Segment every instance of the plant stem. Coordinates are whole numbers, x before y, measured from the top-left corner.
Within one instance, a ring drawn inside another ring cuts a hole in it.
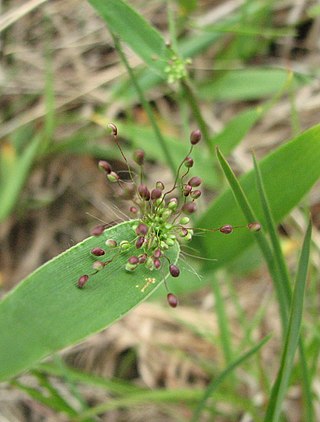
[[[111,32],[115,47],[118,52],[121,59],[129,75],[139,97],[141,103],[147,114],[151,124],[162,150],[168,164],[174,176],[176,175],[176,167],[172,157],[170,153],[166,143],[161,133],[153,114],[152,108],[146,99],[143,92],[127,59],[122,49],[121,44],[118,38]]]

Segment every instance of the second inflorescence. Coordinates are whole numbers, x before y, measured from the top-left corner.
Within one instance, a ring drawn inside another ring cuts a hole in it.
[[[122,198],[130,200],[131,204],[129,211],[133,219],[131,226],[134,233],[134,241],[107,239],[106,247],[114,251],[111,258],[105,261],[101,260],[104,255],[108,256],[105,249],[98,247],[92,249],[91,254],[98,259],[93,264],[94,273],[100,271],[122,253],[132,252],[125,266],[125,270],[133,272],[140,266],[145,266],[149,271],[159,270],[166,267],[172,277],[180,276],[180,270],[176,263],[172,263],[167,255],[168,250],[176,245],[176,241],[181,244],[191,241],[194,232],[190,225],[190,216],[197,210],[197,201],[202,192],[199,188],[202,182],[201,178],[197,176],[190,177],[189,173],[194,164],[193,158],[191,156],[194,146],[201,140],[201,133],[198,129],[191,132],[190,137],[190,147],[188,153],[177,168],[175,180],[172,187],[166,190],[163,181],[157,181],[151,190],[146,185],[144,172],[145,154],[143,150],[135,150],[133,158],[138,167],[138,172],[133,171],[128,162],[118,141],[118,130],[114,124],[109,124],[115,142],[128,168],[129,180],[122,180],[117,172],[113,171],[109,162],[103,160],[99,161],[99,167],[106,175],[107,180],[119,187]],[[172,307],[178,306],[178,298],[172,293],[167,293],[168,304]],[[92,235],[97,236],[102,234],[109,225],[99,225],[93,229]],[[234,229],[230,224],[210,231],[218,230],[222,233],[227,234],[231,233]],[[89,275],[85,274],[80,277],[77,284],[82,289],[89,279]],[[259,223],[253,223],[247,227],[254,232],[260,229]]]

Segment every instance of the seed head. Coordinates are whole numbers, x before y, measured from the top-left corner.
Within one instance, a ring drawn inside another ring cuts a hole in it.
[[[186,184],[183,189],[183,195],[186,197],[190,195],[188,194],[190,194],[192,190],[192,186],[188,184]]]
[[[203,193],[199,190],[195,190],[191,192],[190,195],[193,199],[198,199],[201,195]]]
[[[109,248],[115,248],[117,245],[117,241],[113,239],[107,239],[105,243]]]
[[[161,267],[161,263],[160,259],[156,258],[154,258],[153,262],[155,269],[159,269]]]
[[[141,264],[145,263],[148,257],[146,253],[139,255],[139,263]]]
[[[175,211],[177,209],[178,203],[178,199],[176,198],[171,198],[168,203],[168,205],[167,205],[170,210]]]
[[[192,158],[190,157],[186,157],[184,163],[184,165],[188,168],[194,167],[193,166],[194,162]]]
[[[152,190],[151,193],[151,199],[154,200],[159,199],[162,195],[162,190],[161,190],[157,188],[156,188]]]
[[[138,213],[138,209],[134,206],[131,206],[129,210],[131,214],[135,215],[136,214]]]
[[[254,223],[249,223],[248,226],[249,230],[255,232],[259,231],[261,230],[261,226],[260,223],[256,222],[252,222]]]
[[[98,163],[98,167],[102,170],[104,171],[108,174],[110,174],[112,170],[112,168],[110,164],[106,161],[105,160],[101,160]]]
[[[139,236],[135,244],[136,248],[139,249],[143,246],[145,239],[143,236]]]
[[[221,227],[220,226],[219,231],[224,234],[229,234],[233,232],[233,226],[231,225],[225,225]]]
[[[95,255],[96,256],[101,256],[105,254],[105,252],[102,248],[98,247],[96,247],[91,250],[91,254]]]
[[[182,210],[184,213],[191,214],[195,212],[197,207],[196,208],[196,204],[193,202],[188,202],[183,205]]]
[[[132,256],[128,259],[128,263],[132,265],[135,265],[139,263],[139,258],[136,256]]]
[[[150,193],[146,185],[142,184],[138,186],[138,192],[141,198],[147,201],[150,200]]]
[[[136,229],[136,231],[135,229],[137,235],[145,236],[148,232],[148,226],[146,224],[142,223],[140,223]]]
[[[164,185],[161,181],[157,181],[156,184],[156,188],[162,190],[164,190],[165,186]]]
[[[143,165],[144,161],[145,154],[143,150],[139,149],[134,152],[134,157],[133,157],[135,162],[139,165]]]
[[[189,180],[188,185],[190,185],[192,187],[197,187],[201,185],[202,181],[200,177],[194,176],[196,177],[193,177]]]
[[[91,234],[94,236],[97,236],[101,235],[104,231],[105,230],[105,226],[103,225],[99,225],[95,227],[91,230]]]
[[[107,175],[107,179],[112,183],[113,183],[117,182],[120,178],[118,174],[116,172],[112,171],[108,174]]]
[[[201,137],[202,135],[200,130],[199,129],[195,129],[197,130],[192,131],[190,135],[190,141],[192,145],[196,145],[201,139]]]
[[[178,277],[180,275],[180,271],[178,267],[176,265],[172,264],[169,266],[169,270],[172,277]]]
[[[83,275],[78,279],[77,286],[79,288],[83,288],[86,283],[89,279],[89,276],[87,275]]]
[[[155,250],[153,254],[154,257],[156,258],[160,258],[162,254],[161,249],[159,249],[159,248]]]
[[[173,294],[172,293],[168,293],[167,296],[167,301],[170,307],[175,308],[177,307],[179,302],[178,303],[178,298]]]

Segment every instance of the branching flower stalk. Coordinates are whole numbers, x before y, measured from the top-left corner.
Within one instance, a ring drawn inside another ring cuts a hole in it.
[[[190,148],[188,153],[177,168],[175,180],[172,187],[166,190],[163,181],[157,181],[150,190],[144,182],[145,178],[143,169],[145,157],[144,150],[134,151],[133,158],[139,168],[139,172],[133,172],[118,140],[118,131],[116,125],[112,123],[107,126],[112,130],[113,138],[128,168],[129,182],[121,179],[118,173],[112,170],[111,164],[103,160],[99,161],[98,166],[106,175],[107,181],[120,189],[122,198],[130,200],[132,203],[129,209],[130,213],[133,218],[131,227],[134,233],[134,239],[129,241],[125,239],[119,242],[113,239],[106,240],[106,249],[96,247],[91,250],[91,254],[96,260],[92,265],[93,275],[100,271],[122,254],[131,252],[124,269],[129,272],[135,271],[141,266],[146,267],[150,272],[159,270],[167,266],[169,272],[172,277],[179,277],[180,269],[176,264],[171,262],[167,254],[168,250],[176,245],[176,241],[183,245],[191,240],[195,229],[191,227],[189,215],[196,212],[197,207],[196,203],[202,192],[199,188],[202,182],[201,178],[197,176],[188,176],[194,162],[191,156],[194,148],[201,140],[201,132],[197,129],[190,133]],[[168,292],[167,297],[168,304],[172,307],[176,307],[179,303],[177,297],[169,291],[166,282],[165,283]],[[225,234],[230,234],[234,228],[229,224],[216,229],[209,229],[209,231],[219,231]],[[88,273],[79,277],[77,286],[82,289],[90,279]],[[92,235],[100,236],[109,225],[99,225],[92,230]],[[259,223],[252,223],[247,226],[250,230],[255,231],[260,229]],[[202,231],[208,229],[196,229]]]

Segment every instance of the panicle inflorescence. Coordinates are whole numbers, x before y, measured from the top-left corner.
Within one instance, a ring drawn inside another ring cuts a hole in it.
[[[188,153],[177,168],[176,177],[172,187],[166,190],[165,185],[162,181],[157,181],[150,189],[146,184],[143,170],[145,159],[145,152],[140,149],[134,152],[133,159],[139,168],[137,174],[131,169],[118,141],[118,131],[115,124],[110,125],[115,142],[128,168],[129,180],[124,181],[106,160],[99,161],[98,166],[106,175],[106,179],[120,190],[121,197],[132,201],[129,211],[134,218],[131,225],[134,241],[109,239],[105,242],[108,252],[98,246],[92,249],[91,254],[99,259],[93,263],[94,274],[102,269],[121,254],[131,252],[124,269],[130,272],[136,271],[138,267],[143,266],[150,271],[156,271],[166,267],[172,277],[180,276],[180,270],[176,263],[172,263],[167,255],[168,250],[176,245],[176,242],[185,243],[192,239],[194,229],[190,225],[190,219],[188,215],[193,214],[197,208],[196,202],[202,193],[199,188],[203,181],[198,176],[188,177],[189,172],[195,163],[191,156],[194,147],[201,139],[201,132],[197,129],[190,133],[190,147]],[[178,306],[178,298],[172,293],[168,293],[167,298],[168,304],[172,307]],[[230,225],[226,225],[216,229],[208,229],[213,232],[219,230],[223,234],[230,234],[234,228]],[[108,225],[99,225],[92,230],[92,235],[101,236]],[[78,287],[82,289],[89,279],[89,275],[82,275],[78,281]],[[252,231],[259,231],[260,223],[252,223],[247,227]],[[105,261],[100,261],[105,255],[109,259]]]

